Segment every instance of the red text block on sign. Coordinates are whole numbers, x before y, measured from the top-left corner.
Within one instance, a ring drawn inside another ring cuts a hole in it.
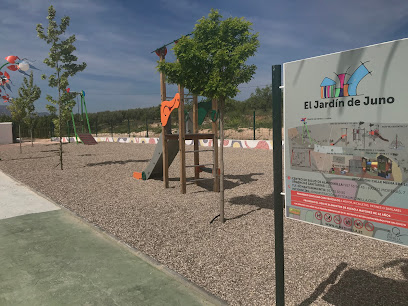
[[[407,228],[408,228],[408,209],[394,207],[359,201],[308,193],[295,191],[291,190],[291,204],[294,206],[327,212],[329,212],[350,217],[363,219],[385,224]]]

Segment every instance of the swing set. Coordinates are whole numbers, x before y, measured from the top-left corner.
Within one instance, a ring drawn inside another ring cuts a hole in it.
[[[79,96],[80,97],[81,105],[81,111],[80,120],[81,126],[81,130],[79,133],[77,130],[75,122],[74,113],[75,112],[71,111],[71,116],[77,145],[80,141],[85,144],[89,145],[93,144],[97,144],[96,140],[94,139],[92,135],[87,111],[85,99],[85,91],[77,92],[70,92],[70,88],[67,88],[67,92],[75,94],[77,98],[77,103],[79,108],[78,97]],[[86,134],[85,130],[84,115],[86,120],[88,131]]]

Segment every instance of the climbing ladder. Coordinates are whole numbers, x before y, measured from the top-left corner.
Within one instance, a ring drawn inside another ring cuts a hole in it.
[[[218,191],[218,182],[219,172],[217,160],[218,154],[216,154],[218,145],[217,141],[215,134],[211,133],[194,133],[190,134],[184,134],[184,140],[193,140],[194,146],[194,150],[184,150],[184,154],[187,153],[194,153],[194,163],[191,165],[185,165],[185,155],[180,154],[181,164],[184,164],[184,168],[194,168],[194,178],[187,179],[184,171],[181,168],[181,172],[183,172],[180,177],[182,193],[185,193],[186,185],[188,183],[198,183],[199,181],[212,180],[214,181],[214,191]],[[200,164],[199,160],[199,156],[200,152],[212,152],[212,163],[206,163]],[[211,139],[213,145],[211,149],[199,149],[199,141],[202,139]],[[180,134],[167,134],[165,137],[166,141],[171,140],[180,139]],[[207,178],[200,177],[200,172],[209,172],[207,167],[211,167],[211,172],[213,177]],[[168,181],[168,177],[164,177],[165,183]]]

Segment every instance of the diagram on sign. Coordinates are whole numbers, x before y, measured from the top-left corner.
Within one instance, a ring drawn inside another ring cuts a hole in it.
[[[311,137],[310,134],[310,132],[307,126],[307,122],[306,119],[308,118],[303,118],[302,117],[301,122],[303,122],[302,133],[302,144],[305,144],[305,141],[308,141],[308,146],[310,147],[314,142]]]
[[[344,176],[358,177],[366,179],[377,179],[401,182],[408,178],[408,152],[404,149],[408,139],[408,124],[381,124],[364,122],[348,123],[331,123],[311,125],[307,125],[306,118],[302,118],[303,124],[297,127],[288,129],[291,169]]]
[[[403,149],[408,141],[408,124],[382,124],[366,122],[332,123],[308,125],[305,117],[301,119],[301,123],[298,127],[288,129],[287,133],[289,142],[290,169],[305,172],[315,173],[321,175],[321,180],[300,179],[290,178],[297,183],[289,186],[292,193],[291,207],[296,207],[300,213],[295,218],[342,230],[348,231],[372,237],[381,237],[389,241],[405,244],[408,237],[395,235],[387,227],[391,225],[408,229],[408,209],[395,209],[399,212],[407,215],[391,214],[386,210],[393,210],[392,206],[379,206],[373,203],[384,203],[405,205],[408,194],[408,156],[408,151]],[[329,195],[325,200],[316,202],[314,198],[318,194]],[[348,205],[338,206],[339,199]],[[353,200],[356,206],[349,205],[348,199]],[[379,181],[389,185],[378,187]],[[305,198],[305,194],[313,198]],[[311,212],[314,219],[309,218]]]
[[[405,148],[404,144],[399,140],[398,139],[398,134],[396,134],[395,137],[396,138],[392,140],[389,147],[391,149],[400,150],[404,150]]]

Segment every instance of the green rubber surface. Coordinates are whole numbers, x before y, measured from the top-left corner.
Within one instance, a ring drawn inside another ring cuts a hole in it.
[[[188,282],[165,271],[137,256],[134,251],[80,220],[64,210],[54,211],[21,216],[0,220],[0,305],[144,305],[215,305],[219,304],[198,290],[191,287]]]

